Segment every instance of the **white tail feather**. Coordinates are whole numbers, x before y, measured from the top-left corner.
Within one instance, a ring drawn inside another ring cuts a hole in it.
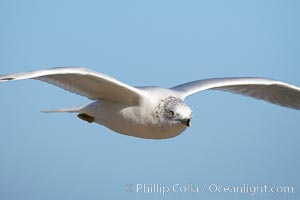
[[[65,112],[74,113],[78,113],[88,105],[82,105],[80,106],[68,108],[65,108],[57,109],[50,110],[40,111],[46,113],[50,113]]]

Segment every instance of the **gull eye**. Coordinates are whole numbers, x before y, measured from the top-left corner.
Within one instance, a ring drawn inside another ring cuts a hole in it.
[[[168,115],[169,113],[169,116],[173,117],[174,115],[174,111],[170,110],[172,111],[169,111]]]

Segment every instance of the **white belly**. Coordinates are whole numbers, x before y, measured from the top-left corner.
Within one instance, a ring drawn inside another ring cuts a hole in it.
[[[162,126],[156,123],[152,116],[147,112],[139,109],[139,107],[125,107],[118,104],[108,102],[98,101],[89,105],[83,109],[83,112],[94,117],[95,117],[95,122],[108,128],[119,133],[132,136],[149,139],[163,139],[175,137],[185,130],[186,128],[183,124],[175,124],[171,126]]]

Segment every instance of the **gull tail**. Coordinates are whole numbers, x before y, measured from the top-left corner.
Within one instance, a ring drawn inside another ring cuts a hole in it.
[[[63,112],[66,113],[64,112],[73,113],[80,113],[76,116],[82,120],[87,121],[89,123],[95,122],[95,117],[92,116],[85,113],[84,112],[85,108],[90,104],[86,104],[86,105],[77,106],[77,107],[66,108],[50,110],[42,111],[40,112],[49,113],[59,113]]]
[[[88,105],[82,105],[81,106],[66,108],[56,109],[50,110],[46,110],[40,112],[49,113],[57,113],[62,112],[75,113],[79,113]]]

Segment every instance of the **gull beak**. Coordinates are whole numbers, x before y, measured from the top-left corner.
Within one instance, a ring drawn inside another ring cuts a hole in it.
[[[191,119],[184,119],[180,121],[182,122],[181,123],[187,126],[187,127],[191,127]]]

